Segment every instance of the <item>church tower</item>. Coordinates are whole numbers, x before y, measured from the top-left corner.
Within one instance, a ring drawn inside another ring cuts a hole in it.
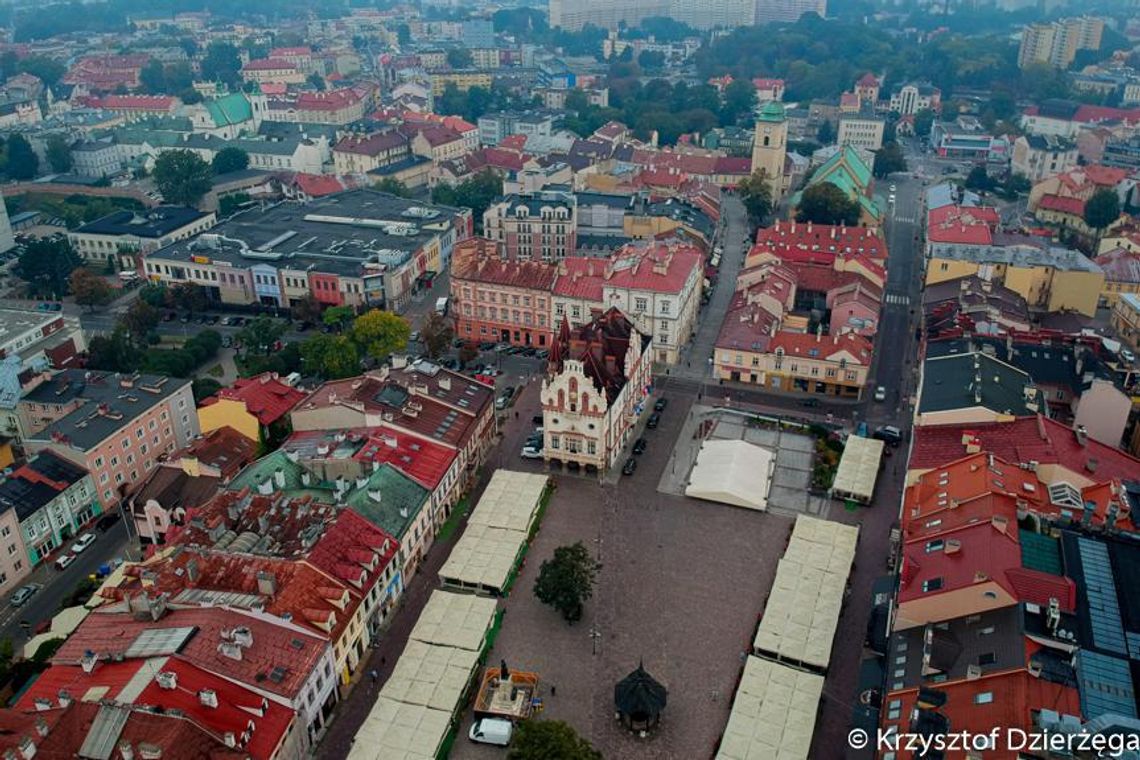
[[[756,121],[751,166],[752,174],[763,170],[771,180],[772,194],[775,199],[782,194],[787,141],[787,123],[784,108],[780,103],[772,101],[764,105]]]

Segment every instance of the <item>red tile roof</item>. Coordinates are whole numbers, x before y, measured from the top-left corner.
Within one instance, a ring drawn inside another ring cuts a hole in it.
[[[153,112],[161,112],[172,111],[178,102],[175,97],[163,95],[124,95],[111,94],[101,97],[91,97],[84,99],[84,103],[90,107],[112,110],[129,110]]]
[[[875,259],[885,259],[887,255],[886,244],[877,228],[839,225],[823,225],[808,223],[778,221],[770,227],[760,229],[757,234],[756,242],[765,246],[778,256],[797,251],[814,251],[837,254],[863,253]]]
[[[282,418],[306,397],[306,393],[283,383],[272,373],[265,373],[252,378],[238,378],[232,387],[220,389],[216,395],[202,401],[200,406],[205,407],[222,400],[240,401],[244,403],[248,412],[257,417],[261,425],[267,426]]]
[[[297,172],[289,181],[300,191],[312,198],[318,198],[355,188],[357,184],[349,175],[339,175],[327,174],[317,175]]]
[[[358,590],[367,591],[382,575],[399,550],[399,541],[351,509],[343,509],[338,512],[337,520],[321,537],[308,553],[307,561],[316,568]]]
[[[338,511],[333,506],[307,497],[295,498],[274,507],[272,496],[248,493],[248,489],[222,491],[203,504],[189,511],[183,525],[171,525],[165,538],[168,544],[195,544],[201,546],[213,546],[217,539],[210,536],[226,532],[262,534],[267,533],[272,536],[274,553],[278,556],[297,556],[303,552],[308,540],[323,533],[335,521]],[[240,503],[245,505],[242,509],[230,509]],[[270,529],[262,528],[263,524],[271,525]]]
[[[1004,524],[1004,530],[998,525],[988,521],[960,529],[949,536],[960,542],[957,550],[950,554],[943,550],[927,551],[923,541],[912,541],[903,546],[903,564],[898,595],[898,604],[959,590],[983,582],[996,582],[1012,596],[1016,596],[1013,586],[1006,574],[1009,570],[1021,567],[1021,556],[1016,534],[1016,524]],[[924,584],[941,578],[941,584],[936,590],[924,591]]]
[[[1078,217],[1083,216],[1085,204],[1084,200],[1077,198],[1067,197],[1051,194],[1046,194],[1040,200],[1037,207],[1042,210],[1054,211],[1067,214]]]
[[[1059,464],[1089,480],[1134,479],[1140,471],[1140,460],[1120,450],[1088,438],[1081,444],[1072,430],[1053,419],[1041,417],[1021,417],[1011,422],[936,426],[926,425],[915,428],[913,445],[908,466],[912,469],[930,469],[962,457],[966,452],[966,444],[970,442],[1008,462],[1020,464],[1035,461],[1041,464]]]
[[[390,151],[407,145],[408,138],[396,130],[389,129],[369,135],[347,135],[335,145],[334,151],[338,152],[351,153],[376,157],[384,152]]]
[[[777,78],[755,78],[751,81],[756,89],[771,89],[777,87],[783,87],[785,83],[785,80]]]
[[[447,447],[409,435],[389,426],[370,429],[369,441],[353,456],[357,461],[387,463],[399,470],[428,490],[434,492],[440,485],[455,460],[456,453]]]
[[[751,175],[751,160],[746,157],[717,157],[714,170],[716,174],[731,174],[745,176]]]
[[[550,292],[554,287],[557,276],[557,267],[553,264],[537,261],[506,261],[499,257],[498,242],[479,237],[468,239],[456,244],[453,251],[451,267],[451,277],[453,281],[494,284],[502,287],[519,288]]]
[[[1077,110],[1073,117],[1073,121],[1084,123],[1090,123],[1108,121],[1121,121],[1131,123],[1140,122],[1140,108],[1126,109],[1095,105],[1082,104]]]
[[[311,56],[313,51],[309,46],[293,46],[291,47],[279,47],[271,49],[268,55],[268,59],[278,59],[288,57],[298,57]]]
[[[590,257],[570,257],[563,259],[558,268],[559,276],[554,288],[555,294],[601,302],[605,288],[637,290],[645,292],[680,294],[693,272],[702,270],[704,255],[692,245],[660,242],[626,244],[605,261]]]
[[[133,659],[118,663],[99,663],[90,674],[80,666],[55,664],[43,673],[20,697],[16,709],[35,711],[37,698],[57,706],[60,690],[66,690],[74,700],[85,701],[85,695],[99,695],[98,699],[151,708],[159,707],[166,711],[176,710],[219,737],[231,732],[239,738],[251,723],[255,727],[245,748],[255,757],[272,757],[293,720],[292,711],[278,703],[269,701],[250,689],[176,658],[161,657],[150,659]],[[161,688],[155,677],[159,671],[176,674],[176,689]],[[199,694],[203,690],[213,691],[218,705],[214,708],[204,704]]]
[[[931,210],[928,214],[927,227],[927,239],[933,242],[960,243],[983,245],[990,245],[993,240],[993,232],[1000,220],[996,210],[989,207],[968,207],[949,205]]]
[[[872,341],[864,336],[848,333],[844,335],[823,336],[779,330],[773,337],[769,345],[769,352],[774,352],[781,348],[786,356],[838,361],[842,353],[852,356],[856,365],[868,365],[871,359]]]
[[[504,137],[498,144],[499,147],[506,150],[521,151],[525,148],[526,143],[528,139],[526,135],[520,134],[515,134]]]
[[[276,71],[280,70],[291,71],[296,71],[295,64],[283,59],[267,59],[256,59],[250,61],[242,67],[242,71]]]
[[[326,112],[335,111],[354,106],[363,100],[363,95],[352,88],[342,88],[320,92],[304,91],[285,101],[272,104],[276,107],[300,111],[319,112]]]
[[[862,86],[878,86],[879,83],[877,78],[871,73],[869,72],[865,74],[858,80],[857,85]]]
[[[211,673],[230,678],[242,684],[292,700],[298,698],[303,685],[326,651],[328,642],[309,633],[302,627],[261,614],[242,612],[222,607],[168,610],[157,622],[148,616],[138,620],[131,613],[101,609],[93,611],[59,649],[52,660],[53,664],[74,665],[80,663],[86,651],[95,652],[101,662],[125,653],[142,631],[184,627],[196,630],[175,656]],[[250,629],[254,644],[242,650],[242,659],[238,660],[221,654],[219,646],[224,640],[221,633],[242,627]],[[281,678],[267,677],[276,669]]]
[[[176,461],[186,458],[195,458],[203,465],[218,469],[222,477],[228,479],[233,477],[246,464],[254,460],[256,452],[256,444],[229,426],[224,426],[208,433],[190,443],[186,448],[170,455],[167,461]]]

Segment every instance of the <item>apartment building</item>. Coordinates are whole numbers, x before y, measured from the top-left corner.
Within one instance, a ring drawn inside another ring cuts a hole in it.
[[[216,223],[216,214],[182,206],[159,206],[142,212],[118,211],[83,225],[67,234],[71,247],[88,263],[102,266],[111,263],[122,271],[138,271],[146,254],[209,229]]]
[[[489,239],[501,244],[505,258],[512,261],[530,260],[548,262],[557,261],[574,254],[576,247],[577,225],[577,207],[575,195],[568,190],[554,190],[549,188],[535,193],[509,195],[488,207],[483,218],[484,235]]]
[[[885,124],[884,120],[873,116],[867,116],[859,114],[854,114],[840,117],[836,143],[840,146],[852,146],[872,151],[876,151],[882,148],[884,135]]]
[[[641,332],[615,307],[574,329],[564,317],[551,350],[547,373],[542,383],[541,398],[544,421],[543,459],[548,463],[602,474],[616,463],[646,405],[651,383],[652,338]]]
[[[232,386],[222,388],[214,395],[202,400],[198,409],[199,424],[203,435],[227,426],[255,443],[271,436],[270,430],[285,419],[287,414],[307,396],[305,392],[282,381],[273,373],[264,373],[254,377],[236,379]]]
[[[2,572],[14,584],[23,571],[28,572],[40,564],[54,551],[81,533],[97,512],[95,487],[87,470],[49,450],[43,450],[0,482],[0,510],[13,510],[18,520],[23,551],[15,555],[8,551],[6,560],[13,565]],[[12,534],[5,534],[4,520],[0,517],[0,545]]]
[[[471,342],[502,342],[521,346],[550,347],[553,334],[551,316],[552,294],[558,274],[556,265],[540,261],[508,261],[503,258],[501,244],[486,238],[472,238],[457,245],[453,254],[450,273],[451,313],[455,321],[456,337]]]
[[[890,95],[888,106],[890,111],[896,112],[903,116],[912,116],[922,110],[930,110],[936,112],[941,111],[941,91],[928,83],[907,83]]]
[[[1020,173],[1034,183],[1038,182],[1048,177],[1074,169],[1078,162],[1078,148],[1075,142],[1052,135],[1035,135],[1031,134],[1018,137],[1013,146],[1011,169],[1014,173]]]
[[[1018,54],[1018,66],[1023,69],[1035,64],[1046,64],[1059,68],[1066,69],[1072,64],[1077,52],[1081,50],[1096,50],[1100,48],[1104,27],[1104,19],[1083,16],[1063,19],[1049,23],[1030,24],[1023,28]]]
[[[776,22],[795,22],[806,13],[813,13],[824,19],[827,15],[827,0],[756,0],[754,23],[760,25]]]
[[[334,146],[332,153],[335,172],[339,174],[348,174],[365,173],[391,166],[412,157],[411,142],[408,137],[395,128],[367,135],[348,134]]]
[[[97,491],[96,515],[116,506],[124,495],[143,481],[161,457],[187,445],[199,432],[190,381],[161,376],[135,375],[69,369],[59,372],[23,395],[18,404],[22,427],[27,433],[24,446],[30,453],[48,449],[88,471]]]
[[[496,146],[504,139],[512,135],[522,135],[526,137],[550,137],[554,127],[554,117],[551,113],[535,111],[518,112],[510,111],[502,111],[479,116],[478,123],[479,142],[484,146]]]
[[[322,124],[344,126],[363,119],[370,99],[365,91],[352,88],[341,88],[319,92],[301,92],[281,97],[268,99],[264,117],[268,121],[308,124]]]
[[[637,330],[653,338],[652,361],[671,365],[679,360],[681,349],[695,333],[704,282],[704,255],[696,248],[685,243],[652,241],[647,243],[631,243],[622,247],[607,259],[571,256],[557,264],[557,279],[553,287],[551,324],[560,324],[565,317],[572,326],[580,325],[610,308],[617,308],[632,322]]]

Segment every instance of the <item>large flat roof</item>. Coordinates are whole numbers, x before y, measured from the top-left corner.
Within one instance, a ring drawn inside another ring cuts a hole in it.
[[[810,748],[825,678],[749,655],[734,699],[728,722],[717,755],[718,760],[808,760]]]
[[[753,645],[754,652],[803,666],[824,669],[828,664],[857,540],[858,528],[800,515],[797,519],[789,545],[778,565],[776,576]]]
[[[431,595],[410,635],[410,639],[440,646],[449,646],[478,652],[482,650],[493,621],[497,604],[496,600],[467,594],[460,594],[436,590]]]
[[[775,455],[766,448],[740,440],[709,440],[702,444],[684,494],[688,496],[763,511],[767,509],[767,497],[775,462]]]
[[[885,441],[852,435],[847,440],[831,489],[833,494],[843,498],[851,498],[868,503],[872,497],[883,452]]]
[[[208,214],[191,207],[167,205],[154,208],[143,212],[117,211],[83,225],[76,230],[77,233],[109,235],[127,235],[146,238],[160,238],[205,217]]]
[[[459,210],[395,196],[368,189],[361,189],[330,195],[307,203],[283,202],[264,210],[254,208],[231,217],[205,233],[154,251],[149,258],[166,262],[190,263],[192,259],[245,268],[259,264],[280,268],[301,269],[313,266],[320,271],[347,276],[361,276],[367,265],[377,273],[388,267],[401,265],[430,240],[449,231]]]
[[[468,520],[468,525],[482,525],[524,532],[529,531],[548,480],[547,475],[500,469],[495,471],[476,507]]]
[[[420,705],[450,713],[454,711],[478,667],[479,653],[474,651],[445,646],[437,646],[410,639],[379,696],[406,704]]]
[[[937,242],[931,244],[931,258],[1007,265],[1021,268],[1032,267],[1050,267],[1057,270],[1072,271],[1098,272],[1102,271],[1099,265],[1078,251],[1057,246],[1039,246],[1019,243],[1011,245],[982,245],[965,243]]]
[[[435,760],[438,752],[450,730],[451,713],[419,705],[402,703],[381,695],[356,734],[348,756],[349,760]]]

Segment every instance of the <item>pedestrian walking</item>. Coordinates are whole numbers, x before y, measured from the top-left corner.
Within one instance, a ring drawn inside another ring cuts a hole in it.
[[[373,684],[377,683],[378,677],[378,672],[374,669],[369,671],[370,678]]]
[[[556,695],[556,687],[553,683],[551,686],[550,692],[552,697]]]

